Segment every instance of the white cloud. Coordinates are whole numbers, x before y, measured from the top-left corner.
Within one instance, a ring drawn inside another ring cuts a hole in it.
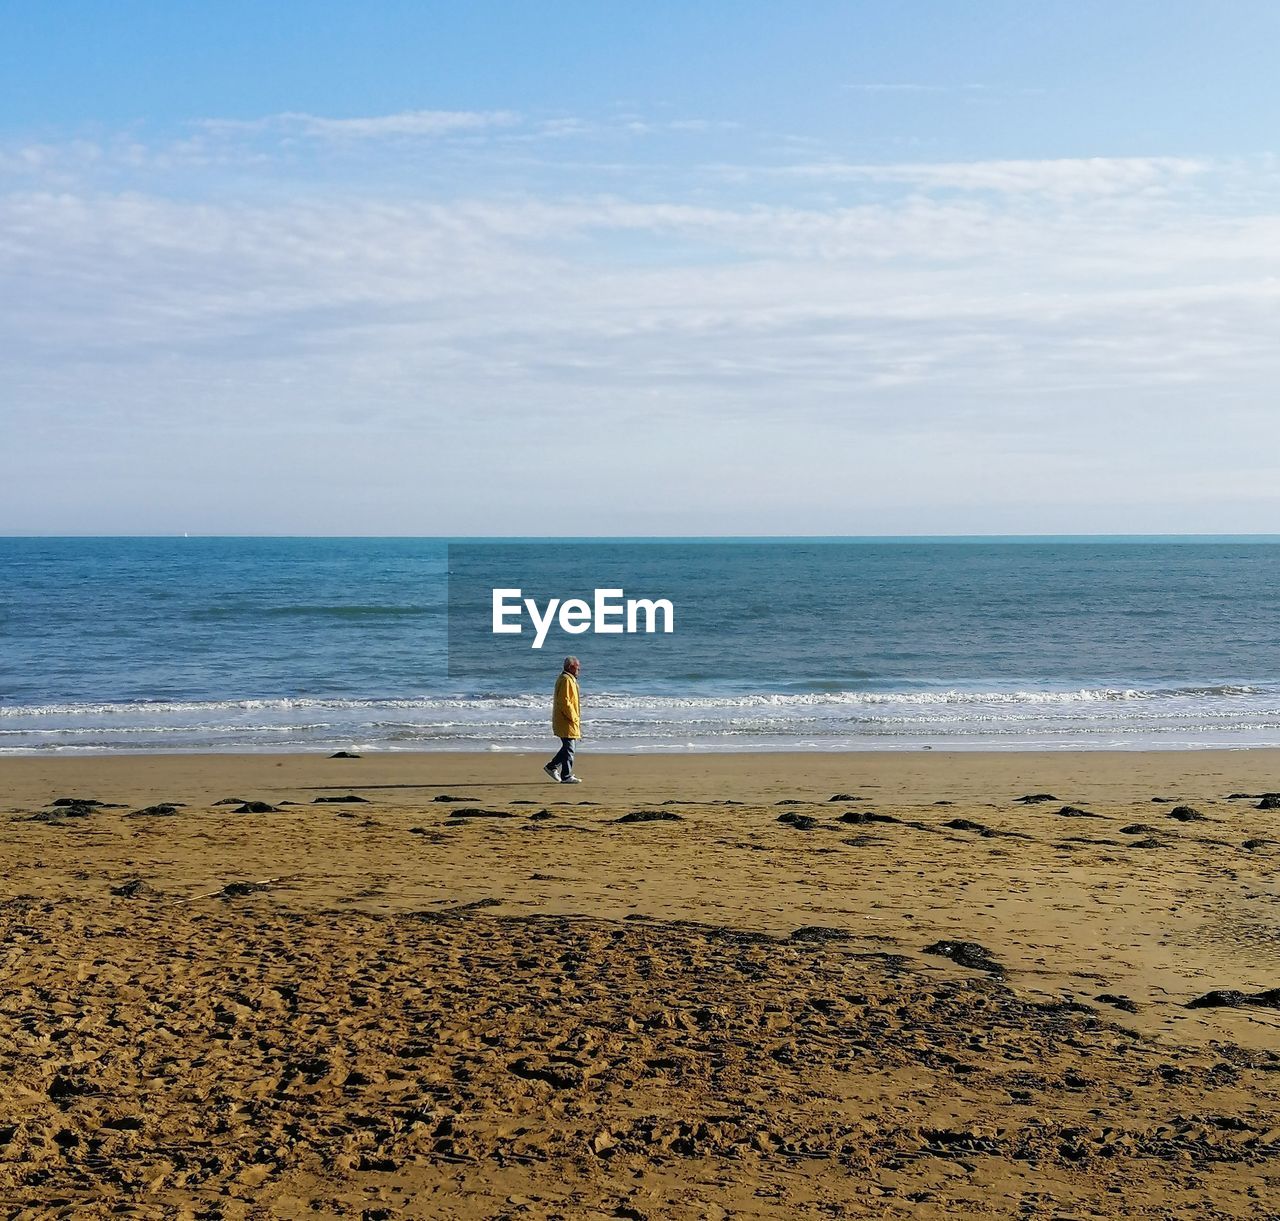
[[[511,111],[472,111],[417,110],[377,116],[345,118],[322,117],[302,112],[285,112],[252,120],[209,119],[197,125],[207,132],[225,136],[246,133],[271,132],[300,135],[318,139],[378,139],[392,137],[434,138],[461,133],[513,126],[521,121],[521,116]]]
[[[741,124],[732,121],[699,119],[677,119],[669,121],[666,125],[667,129],[672,131],[702,133],[721,131],[736,131],[741,129]]]
[[[844,87],[847,91],[873,94],[982,94],[1020,96],[1042,93],[1043,90],[1025,87],[1015,87],[977,83],[948,84],[909,82],[871,82],[849,84]]]
[[[844,87],[853,92],[879,93],[941,93],[950,91],[950,87],[941,85],[909,82],[896,82],[894,83],[874,83],[850,84]]]
[[[715,466],[728,451],[739,469],[778,470],[829,506],[841,486],[856,504],[908,485],[941,502],[980,470],[985,496],[1035,495],[1025,468],[1066,481],[1086,467],[1139,500],[1195,474],[1200,488],[1222,486],[1232,466],[1276,451],[1270,389],[1280,377],[1280,212],[1270,198],[1274,164],[1147,158],[847,166],[840,199],[813,198],[809,175],[763,175],[731,190],[699,171],[600,190],[568,159],[534,191],[483,190],[461,179],[451,191],[414,191],[388,158],[387,178],[335,185],[298,167],[250,191],[215,164],[198,192],[177,168],[122,189],[57,179],[72,152],[54,149],[23,190],[0,195],[0,420],[15,446],[0,509],[37,494],[54,453],[92,442],[121,469],[139,470],[131,445],[160,465],[234,459],[237,443],[285,461],[290,438],[309,437],[315,464],[386,488],[389,497],[444,513],[471,505],[474,468],[498,485],[495,504],[518,505],[521,485],[567,446],[584,468],[584,510],[616,523],[630,499],[705,462],[703,504],[749,494]],[[325,502],[309,478],[282,471],[282,495]],[[413,134],[414,130],[350,129],[377,157],[378,135]],[[490,528],[463,513],[437,529]],[[813,517],[777,522],[779,529],[823,529]]]
[[[1201,159],[1166,157],[1115,157],[934,163],[865,164],[821,161],[776,167],[766,172],[780,176],[820,181],[898,184],[916,188],[1016,194],[1085,195],[1118,195],[1155,188],[1180,185],[1209,171],[1209,163]]]
[[[0,209],[0,271],[12,287],[4,322],[14,361],[33,351],[56,354],[60,366],[147,363],[158,349],[232,367],[296,358],[302,377],[336,366],[379,385],[411,366],[420,376],[519,382],[530,388],[597,378],[600,387],[648,382],[697,388],[709,405],[730,388],[753,395],[780,382],[821,393],[798,410],[826,411],[829,396],[911,386],[1000,395],[1235,380],[1280,364],[1269,341],[1280,286],[1280,220],[1122,230],[1060,215],[1044,225],[968,207],[869,208],[836,213],[763,206],[741,209],[639,204],[611,198],[496,203],[313,202],[276,206],[194,204],[133,195],[87,198],[66,194],[10,197]],[[618,255],[637,235],[679,252],[640,262]]]

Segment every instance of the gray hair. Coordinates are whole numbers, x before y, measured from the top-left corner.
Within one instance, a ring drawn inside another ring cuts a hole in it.
[[[563,670],[567,672],[573,664],[580,664],[578,658],[574,656],[568,656],[564,659]]]

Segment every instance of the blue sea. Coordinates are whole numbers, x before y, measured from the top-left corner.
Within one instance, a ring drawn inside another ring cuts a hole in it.
[[[646,595],[675,591],[677,630],[666,638],[552,640],[544,651],[460,647],[457,621],[450,650],[450,565],[479,551],[491,572],[530,571],[528,543],[485,540],[452,549],[439,539],[0,538],[0,754],[52,752],[548,750],[548,694],[565,650],[582,656],[586,749],[632,751],[1171,748],[1280,746],[1280,539],[1076,539],[641,541],[539,544],[559,565],[557,580],[591,586],[600,572]]]

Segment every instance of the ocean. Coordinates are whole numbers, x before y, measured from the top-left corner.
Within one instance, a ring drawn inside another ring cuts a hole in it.
[[[551,751],[547,699],[565,650],[582,656],[586,750],[1100,749],[1280,746],[1280,539],[640,540],[541,543],[425,539],[169,538],[0,538],[0,752],[526,750]],[[480,554],[487,574],[519,570],[528,584],[534,553],[556,557],[561,584],[626,578],[628,592],[673,593],[677,629],[668,637],[553,639],[541,653],[520,638],[501,650],[460,643],[460,606],[473,629],[487,608],[460,598],[456,566]]]

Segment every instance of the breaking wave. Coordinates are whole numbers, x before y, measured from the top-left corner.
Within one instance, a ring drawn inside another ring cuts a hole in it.
[[[591,748],[617,750],[872,749],[1025,749],[1232,746],[1280,746],[1280,686],[1201,684],[1155,688],[1088,687],[1066,690],[805,691],[678,694],[585,692]],[[147,751],[281,751],[359,746],[368,751],[452,749],[541,750],[548,736],[546,693],[471,693],[395,698],[266,698],[0,704],[0,753]]]
[[[809,708],[859,706],[1063,705],[1178,700],[1228,700],[1238,697],[1280,695],[1280,687],[1224,684],[1145,689],[1108,687],[1065,690],[826,692],[803,692],[678,695],[601,692],[589,694],[593,708],[651,710],[666,708]],[[293,697],[198,701],[140,700],[136,701],[0,705],[0,719],[34,717],[135,716],[147,712],[158,714],[312,710],[375,710],[434,711],[493,708],[497,706],[540,709],[546,705],[547,693],[493,693],[402,698],[329,698]]]

